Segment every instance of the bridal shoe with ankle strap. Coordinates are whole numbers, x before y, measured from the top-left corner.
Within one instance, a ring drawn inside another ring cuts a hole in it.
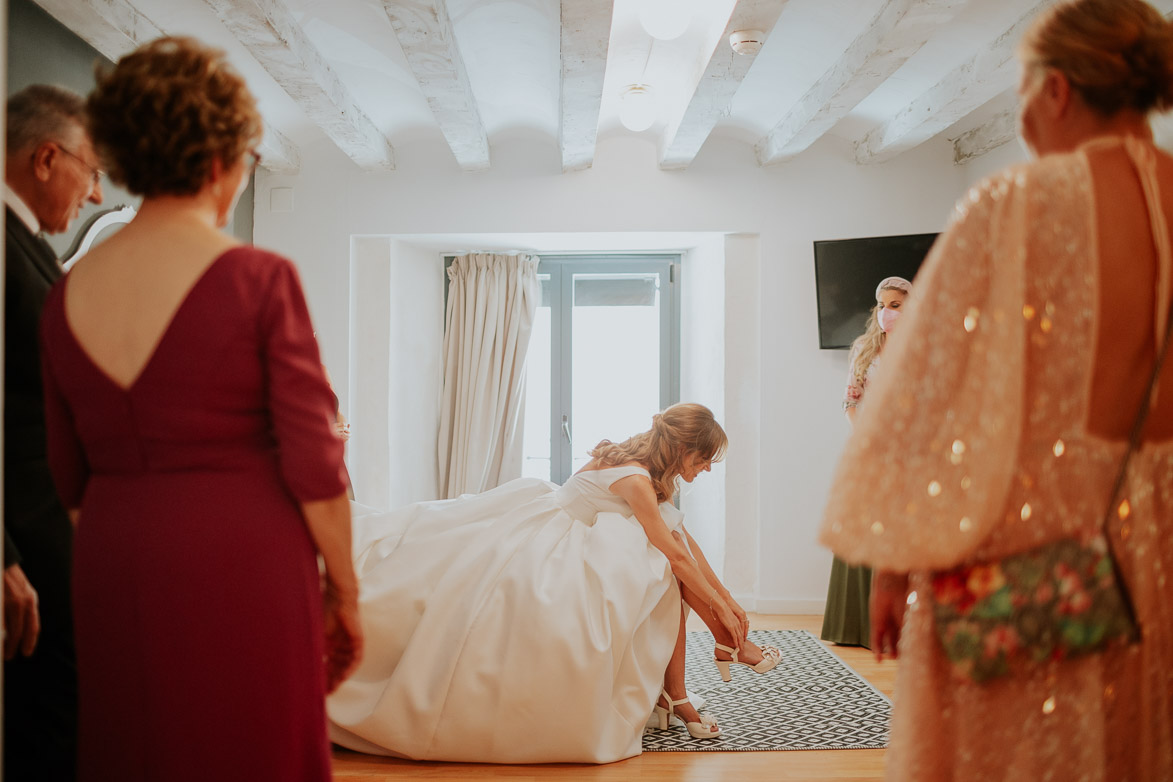
[[[719,670],[723,682],[731,682],[731,665],[735,664],[745,666],[756,673],[762,674],[774,669],[781,661],[781,651],[773,646],[760,647],[764,658],[758,663],[754,665],[738,660],[739,652],[733,648],[717,643],[715,648],[731,654],[732,660],[721,660],[714,657],[714,661]]]
[[[656,703],[653,712],[658,721],[658,728],[665,731],[674,721],[683,723],[689,733],[693,738],[700,739],[715,738],[721,735],[721,731],[713,717],[707,714],[700,715],[700,722],[686,722],[675,714],[675,707],[690,702],[688,697],[678,700],[672,700],[666,691],[662,690],[662,696],[669,705],[665,708]]]

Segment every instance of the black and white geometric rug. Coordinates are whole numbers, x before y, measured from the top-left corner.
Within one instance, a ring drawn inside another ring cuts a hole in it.
[[[757,674],[742,666],[733,666],[731,683],[723,683],[713,661],[713,636],[707,632],[688,632],[686,646],[687,689],[706,698],[704,710],[717,717],[723,735],[714,739],[694,740],[681,724],[664,731],[646,729],[643,739],[643,751],[766,751],[836,749],[881,749],[887,747],[891,702],[807,631],[789,630],[785,631],[751,631],[750,638],[759,645],[774,645],[782,651],[782,663],[767,674]]]

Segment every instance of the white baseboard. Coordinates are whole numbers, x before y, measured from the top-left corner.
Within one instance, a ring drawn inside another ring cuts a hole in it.
[[[746,595],[737,595],[733,596],[746,611],[764,614],[815,615],[823,615],[825,608],[825,600],[806,600],[762,598]]]
[[[819,615],[823,615],[825,608],[825,600],[805,600],[760,598],[755,601],[757,613],[766,614]]]

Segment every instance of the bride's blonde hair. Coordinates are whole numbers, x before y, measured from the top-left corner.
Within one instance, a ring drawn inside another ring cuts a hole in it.
[[[707,460],[718,461],[723,457],[728,443],[726,434],[707,407],[694,403],[678,403],[653,416],[651,429],[619,443],[603,440],[589,454],[607,467],[638,461],[648,469],[658,502],[669,501],[676,491],[676,479],[682,471],[682,461],[686,454],[695,453]]]

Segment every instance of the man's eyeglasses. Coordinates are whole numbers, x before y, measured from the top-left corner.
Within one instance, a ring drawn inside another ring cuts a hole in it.
[[[101,179],[105,174],[101,169],[90,165],[81,157],[59,144],[54,143],[57,148],[80,163],[90,172],[92,179],[92,184],[95,188],[99,186]]]

